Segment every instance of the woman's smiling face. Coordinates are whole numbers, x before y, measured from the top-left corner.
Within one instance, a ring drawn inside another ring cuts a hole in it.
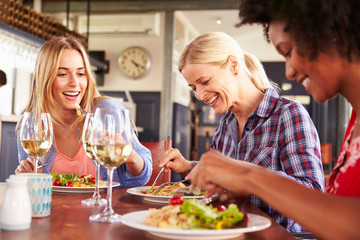
[[[198,100],[202,101],[210,106],[214,109],[216,114],[221,114],[225,112],[232,106],[233,102],[234,90],[237,90],[236,84],[235,77],[228,64],[223,67],[213,64],[189,64],[191,63],[185,65],[181,72],[184,77],[188,83],[189,87],[194,91],[195,95]]]
[[[53,84],[52,88],[52,92],[55,100],[59,105],[59,106],[65,110],[74,109],[76,104],[80,104],[87,86],[87,79],[85,67],[81,54],[77,50],[73,50],[65,49],[62,53],[59,64],[58,72]]]
[[[292,37],[288,33],[283,31],[285,24],[278,22],[272,22],[269,27],[269,35],[272,42],[280,55],[284,56],[286,63],[286,77],[290,80],[295,80],[304,86],[306,91],[313,96],[316,101],[322,103],[329,99],[331,99],[339,93],[340,89],[341,71],[342,73],[341,64],[341,59],[335,50],[330,49],[325,53],[319,53],[318,58],[313,61],[309,61],[307,56],[299,55],[297,47]]]

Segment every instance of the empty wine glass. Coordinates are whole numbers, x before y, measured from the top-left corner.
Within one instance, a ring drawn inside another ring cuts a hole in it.
[[[90,216],[90,221],[101,222],[121,222],[121,215],[115,213],[112,207],[112,187],[113,171],[127,160],[132,150],[132,138],[133,130],[130,121],[130,115],[128,110],[114,111],[113,109],[103,108],[96,108],[94,116],[94,125],[92,137],[92,143],[93,151],[100,164],[107,168],[108,187],[107,194],[107,203],[106,207],[102,213]]]
[[[81,201],[82,204],[90,206],[102,206],[106,204],[106,199],[102,199],[100,194],[99,191],[99,175],[100,165],[97,160],[93,152],[92,146],[91,143],[92,133],[94,125],[93,124],[93,120],[94,114],[92,113],[87,113],[85,119],[82,134],[82,143],[86,153],[90,159],[94,161],[96,167],[95,174],[95,189],[92,197]]]
[[[20,138],[21,144],[26,153],[33,158],[33,162],[34,172],[37,173],[38,165],[39,161],[43,155],[45,155],[51,147],[53,140],[53,129],[52,124],[51,117],[49,113],[43,113],[25,112],[22,119],[20,133]]]

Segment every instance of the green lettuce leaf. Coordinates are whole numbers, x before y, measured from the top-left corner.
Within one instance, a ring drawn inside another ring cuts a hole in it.
[[[200,202],[196,199],[185,199],[183,204],[180,207],[180,212],[184,213],[188,216],[192,216],[192,222],[190,228],[207,229],[217,229],[228,228],[238,222],[242,221],[244,218],[244,214],[240,212],[236,204],[230,204],[226,210],[218,212],[217,208],[213,208],[212,206],[208,206]]]
[[[80,177],[80,176],[74,173],[72,174],[64,174],[66,173],[60,174],[56,174],[56,171],[52,172],[49,173],[53,176],[53,180],[58,179],[60,180],[61,184],[61,186],[65,186],[68,181],[74,182],[78,180],[77,179],[81,178]]]

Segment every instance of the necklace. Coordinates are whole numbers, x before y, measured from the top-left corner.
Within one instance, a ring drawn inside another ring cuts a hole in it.
[[[73,128],[70,126],[65,124],[61,124],[54,128],[58,129],[56,131],[59,136],[61,135],[64,139],[65,136],[66,139],[70,139],[72,137],[73,133],[72,134]]]
[[[72,132],[73,127],[72,129],[72,127],[68,127],[64,129],[65,130],[66,129],[66,133],[67,131],[66,136],[68,139],[71,138]]]

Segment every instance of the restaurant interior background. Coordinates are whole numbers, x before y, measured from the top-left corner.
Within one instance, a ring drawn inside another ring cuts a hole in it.
[[[96,1],[66,0],[1,0],[0,5],[0,68],[7,73],[8,84],[0,88],[0,181],[4,181],[17,167],[17,151],[15,139],[15,125],[29,100],[31,79],[37,54],[45,39],[23,27],[25,22],[28,28],[37,23],[16,11],[16,6],[25,6],[40,17],[51,18],[61,25],[85,38],[97,78],[98,88],[103,94],[115,97],[125,105],[131,109],[138,128],[140,141],[147,142],[164,140],[170,135],[173,141],[173,147],[178,148],[187,159],[198,160],[202,153],[208,149],[220,116],[215,116],[211,108],[195,99],[185,81],[177,70],[177,60],[182,50],[188,42],[201,33],[212,31],[223,31],[234,37],[246,51],[251,52],[261,60],[269,77],[282,87],[281,95],[298,100],[306,107],[316,126],[321,139],[325,171],[329,171],[339,151],[350,113],[350,105],[341,97],[337,97],[325,104],[318,104],[305,92],[303,87],[285,79],[285,67],[283,59],[270,44],[266,43],[261,26],[245,26],[240,29],[235,27],[238,20],[237,0],[149,0],[145,1],[129,0]],[[120,70],[118,60],[124,50],[135,45],[144,49],[152,60],[146,75],[136,79],[127,77]],[[12,14],[4,14],[4,9],[8,10],[12,7]],[[42,26],[45,33],[48,28]]]

